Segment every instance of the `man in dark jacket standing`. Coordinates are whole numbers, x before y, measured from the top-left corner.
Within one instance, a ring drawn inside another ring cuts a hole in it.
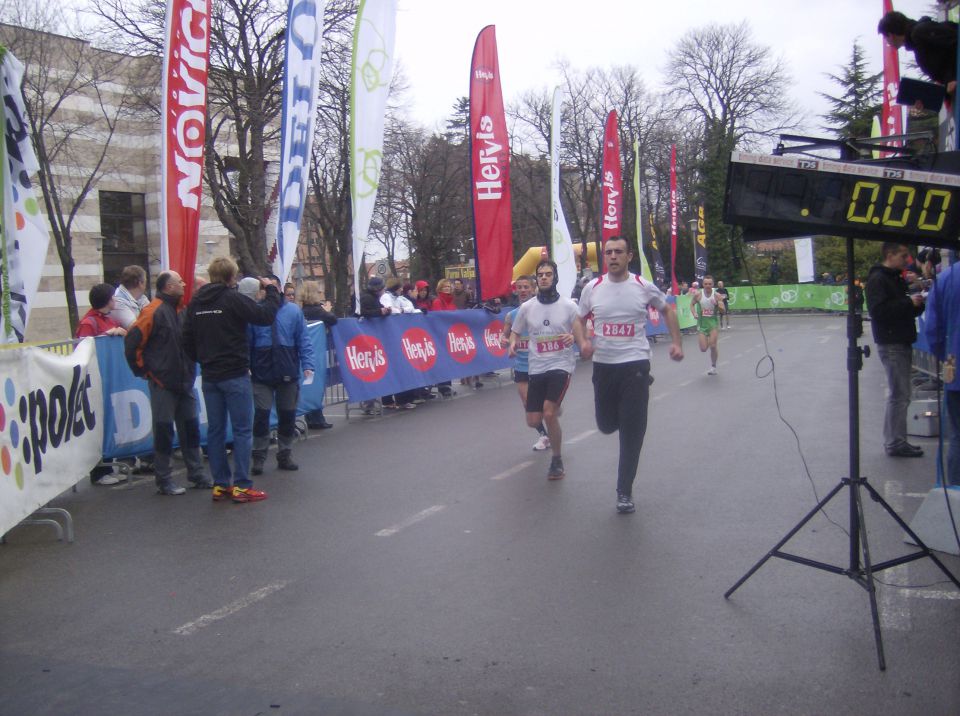
[[[156,298],[141,310],[137,319],[131,324],[124,343],[126,360],[134,374],[147,380],[149,386],[154,446],[154,471],[158,494],[172,496],[184,494],[185,490],[172,480],[172,456],[175,424],[189,480],[195,488],[210,488],[213,484],[206,472],[202,461],[197,403],[193,393],[197,366],[183,351],[181,330],[177,313],[184,293],[185,283],[176,271],[161,272],[156,281]]]
[[[210,282],[197,291],[184,314],[183,341],[186,354],[201,365],[202,386],[208,421],[208,455],[214,482],[213,501],[230,499],[239,503],[263,500],[268,496],[263,492],[255,489],[249,475],[252,445],[253,394],[250,376],[250,352],[247,333],[247,324],[270,326],[281,304],[281,294],[267,278],[258,279],[266,291],[265,298],[259,304],[235,291],[239,273],[238,265],[230,257],[217,257],[209,264],[208,271]],[[228,417],[232,428],[234,461],[232,475],[226,452],[226,425]]]
[[[252,475],[262,474],[270,441],[269,426],[271,408],[275,400],[278,419],[277,431],[278,449],[276,460],[278,469],[290,471],[299,470],[292,458],[292,448],[296,433],[295,425],[301,370],[305,379],[312,378],[315,368],[313,345],[307,331],[306,321],[300,307],[291,300],[284,300],[271,327],[251,326],[248,330],[251,343],[251,369],[255,410],[253,428]],[[275,286],[279,289],[279,279],[273,276]]]
[[[917,336],[915,319],[924,310],[924,299],[920,293],[911,294],[902,273],[910,259],[908,247],[902,244],[887,242],[881,248],[881,263],[871,267],[866,284],[867,307],[871,318],[872,331],[878,354],[886,373],[889,391],[884,420],[884,441],[886,453],[894,457],[920,457],[924,454],[921,448],[906,441],[907,414],[911,393],[912,346]]]
[[[955,94],[957,61],[958,35],[957,23],[951,22],[937,22],[926,16],[916,21],[897,11],[892,11],[885,14],[878,24],[878,31],[890,46],[898,49],[902,47],[913,52],[917,65],[931,80],[944,86],[946,94],[951,97]]]

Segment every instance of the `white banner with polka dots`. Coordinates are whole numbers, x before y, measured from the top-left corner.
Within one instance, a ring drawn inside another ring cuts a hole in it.
[[[78,344],[72,354],[65,356],[35,347],[0,349],[0,374],[2,382],[2,396],[0,400],[0,535],[82,479],[100,459],[103,436],[103,400],[94,339],[88,338]]]

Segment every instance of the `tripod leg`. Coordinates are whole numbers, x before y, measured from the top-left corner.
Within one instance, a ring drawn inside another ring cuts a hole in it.
[[[863,559],[863,568],[865,579],[865,587],[868,591],[877,653],[880,671],[885,671],[885,660],[880,622],[876,594],[876,586],[873,576],[872,563],[869,550],[867,530],[865,525],[862,501],[862,497],[859,490],[860,484],[865,484],[864,480],[856,480],[851,495],[856,504],[856,507]]]
[[[864,485],[869,492],[873,500],[879,503],[883,508],[897,523],[908,535],[924,554],[932,560],[936,565],[951,581],[960,590],[960,582],[941,561],[912,530],[900,517],[886,501],[868,482],[864,481]]]
[[[779,542],[726,592],[723,597],[727,599],[761,567],[769,559],[798,532],[802,529],[805,524],[817,514],[845,485],[847,481],[841,481],[811,510],[807,514],[795,527],[791,529],[783,539]]]

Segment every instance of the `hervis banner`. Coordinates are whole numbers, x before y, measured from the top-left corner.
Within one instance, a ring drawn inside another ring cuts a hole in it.
[[[4,533],[84,477],[100,459],[103,433],[103,400],[94,339],[86,338],[70,356],[62,356],[37,348],[22,348],[0,351],[0,373],[3,377],[0,399],[0,534]]]

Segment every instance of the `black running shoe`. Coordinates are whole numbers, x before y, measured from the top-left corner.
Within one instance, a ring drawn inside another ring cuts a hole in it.
[[[617,506],[616,506],[618,513],[626,514],[635,512],[635,506],[630,495],[627,495],[618,493],[617,500]]]
[[[564,476],[564,468],[561,456],[553,456],[551,462],[547,477],[550,480],[561,480]]]

